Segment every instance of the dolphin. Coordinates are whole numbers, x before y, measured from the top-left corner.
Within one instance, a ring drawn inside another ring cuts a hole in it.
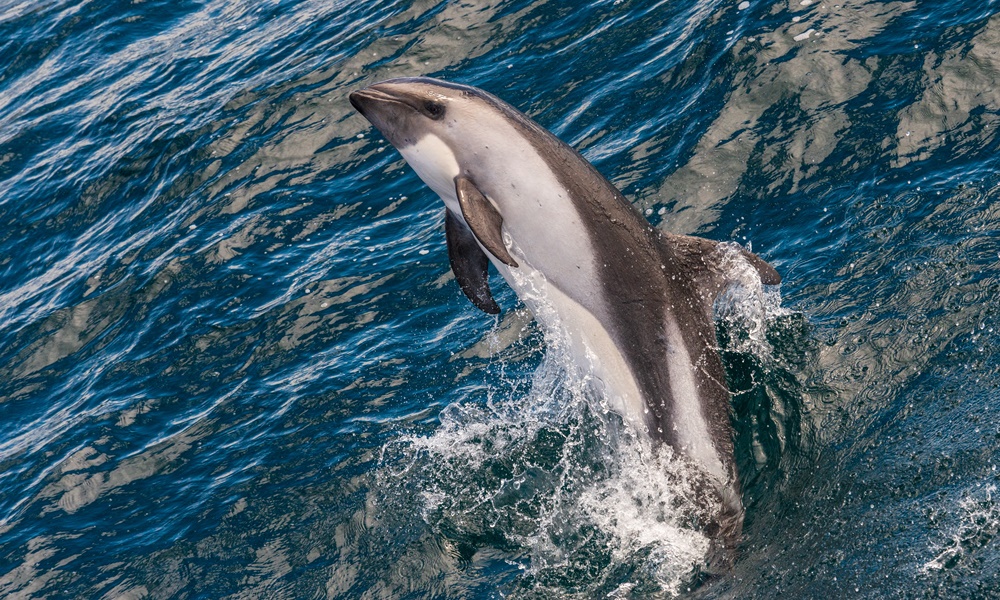
[[[736,244],[722,244],[703,238],[669,234],[651,226],[632,204],[578,152],[512,106],[483,90],[428,77],[390,79],[350,93],[350,103],[397,149],[416,173],[444,201],[446,239],[450,263],[462,291],[478,308],[493,315],[500,312],[488,283],[488,266],[491,262],[540,323],[548,342],[565,344],[579,369],[598,382],[612,409],[653,447],[663,443],[697,469],[699,485],[715,496],[703,527],[723,561],[732,556],[741,535],[744,511],[735,460],[729,391],[717,346],[713,302],[733,281],[733,260],[755,271],[764,285],[780,284],[780,275],[765,261]]]

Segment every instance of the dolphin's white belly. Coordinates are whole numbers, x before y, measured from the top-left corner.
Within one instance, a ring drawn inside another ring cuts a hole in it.
[[[591,312],[550,283],[542,273],[522,261],[520,268],[512,269],[494,260],[495,266],[533,315],[543,330],[547,346],[557,352],[566,351],[581,376],[594,379],[607,400],[609,408],[621,416],[638,431],[646,433],[645,414],[647,410],[632,371],[604,326]],[[516,256],[520,262],[525,259]]]

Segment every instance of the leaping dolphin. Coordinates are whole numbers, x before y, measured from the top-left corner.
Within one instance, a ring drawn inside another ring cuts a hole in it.
[[[478,307],[491,315],[500,312],[488,285],[488,263],[492,263],[537,319],[551,342],[553,333],[568,346],[578,366],[601,382],[610,405],[644,438],[655,444],[664,443],[696,465],[719,501],[704,530],[728,554],[741,534],[744,513],[734,455],[729,392],[717,344],[712,306],[718,294],[731,284],[731,270],[721,263],[735,255],[755,269],[763,284],[780,284],[780,275],[760,258],[736,245],[665,233],[653,227],[582,155],[507,103],[480,89],[429,78],[399,78],[378,83],[349,94],[352,105],[386,137],[423,181],[441,197],[446,207],[446,238],[451,266],[463,292]]]

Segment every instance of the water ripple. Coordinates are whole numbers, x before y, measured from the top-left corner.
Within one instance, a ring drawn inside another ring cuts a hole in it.
[[[991,400],[996,396],[1000,282],[997,59],[1000,29],[995,2],[959,4],[594,0],[570,7],[543,0],[322,2],[315,0],[164,2],[5,2],[0,13],[0,159],[0,595],[18,597],[328,596],[554,597],[645,597],[683,592],[701,546],[683,517],[683,486],[660,485],[650,464],[632,462],[619,424],[564,377],[510,290],[494,281],[504,319],[485,318],[464,300],[447,266],[440,204],[347,102],[348,91],[383,78],[427,73],[481,86],[517,105],[580,149],[662,228],[748,244],[775,264],[784,277],[781,300],[737,302],[720,320],[748,511],[745,543],[735,573],[695,592],[717,597],[881,596],[886,589],[970,598],[996,588],[994,495],[1000,454]]]

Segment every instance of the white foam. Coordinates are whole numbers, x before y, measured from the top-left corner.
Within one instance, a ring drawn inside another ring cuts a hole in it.
[[[729,349],[738,352],[755,355],[764,358],[771,356],[771,347],[766,337],[768,322],[778,317],[789,315],[791,311],[781,305],[780,290],[774,287],[764,287],[756,270],[743,256],[738,244],[720,244],[717,249],[720,254],[717,262],[719,268],[726,278],[734,283],[715,302],[715,315],[739,333],[733,339]]]
[[[931,549],[935,554],[933,558],[922,565],[920,571],[925,574],[950,568],[967,559],[968,555],[974,552],[994,538],[1000,529],[1000,500],[996,486],[991,484],[970,493],[958,502],[957,510],[952,506],[945,507],[941,512],[945,514],[956,514],[959,522],[953,524],[945,535],[945,541],[932,545]]]
[[[699,496],[690,484],[694,478],[688,467],[671,455],[668,447],[659,455],[654,455],[636,445],[621,448],[621,469],[613,479],[599,483],[585,490],[579,501],[583,514],[612,538],[611,553],[616,561],[623,562],[642,552],[648,552],[647,567],[667,592],[678,594],[693,572],[704,560],[708,553],[710,539],[689,525],[698,511]]]

